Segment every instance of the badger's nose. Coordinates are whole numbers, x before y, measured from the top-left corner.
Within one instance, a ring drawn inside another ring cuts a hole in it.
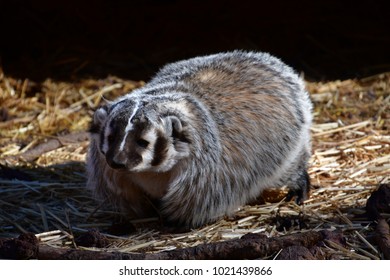
[[[121,160],[116,157],[107,157],[106,159],[109,166],[114,169],[125,169],[126,166],[124,161]]]
[[[112,160],[108,160],[107,162],[111,168],[116,169],[125,169],[125,165],[121,163],[116,162]]]

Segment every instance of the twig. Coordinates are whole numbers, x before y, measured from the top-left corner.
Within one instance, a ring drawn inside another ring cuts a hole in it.
[[[37,146],[29,150],[22,154],[17,156],[18,157],[22,158],[26,161],[29,162],[33,161],[39,157],[43,154],[53,150],[55,150],[69,143],[75,143],[84,141],[88,140],[88,133],[86,132],[76,132],[78,133],[73,133],[63,136],[58,137],[54,139],[48,140],[48,141]]]

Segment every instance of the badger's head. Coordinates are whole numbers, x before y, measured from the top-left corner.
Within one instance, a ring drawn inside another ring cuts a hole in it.
[[[99,108],[95,113],[90,131],[98,145],[100,151],[105,158],[109,166],[114,169],[131,172],[165,172],[171,170],[179,160],[189,156],[190,151],[188,135],[186,134],[184,122],[176,115],[168,112],[162,113],[157,106],[146,101],[129,99],[124,99]]]

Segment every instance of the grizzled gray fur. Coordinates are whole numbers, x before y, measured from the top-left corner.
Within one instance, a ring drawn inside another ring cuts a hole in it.
[[[170,64],[162,68],[151,81],[144,86],[100,108],[95,112],[91,128],[91,141],[87,162],[88,180],[87,185],[99,196],[118,206],[131,217],[147,217],[157,212],[169,222],[190,227],[197,227],[213,221],[225,215],[229,215],[239,207],[257,198],[264,189],[288,185],[291,196],[296,195],[299,203],[307,198],[310,185],[307,170],[310,148],[311,103],[303,82],[293,70],[278,59],[266,53],[235,51],[190,59]]]

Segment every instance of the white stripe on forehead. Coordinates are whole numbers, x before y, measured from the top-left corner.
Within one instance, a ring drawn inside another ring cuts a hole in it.
[[[115,106],[115,108],[109,113],[111,114],[115,113],[118,110],[120,110],[121,106],[116,106],[119,102],[120,103],[125,100],[131,100],[135,102],[136,103],[138,102],[140,98],[143,98],[139,95],[143,94],[141,92],[134,90],[134,91],[123,96],[118,98],[116,101],[111,103],[112,106]]]
[[[123,151],[125,144],[126,139],[128,134],[133,128],[133,123],[131,122],[132,120],[139,108],[140,101],[137,99],[135,102],[134,109],[128,120],[128,123],[125,129],[125,134],[120,145],[119,150],[122,151]]]

